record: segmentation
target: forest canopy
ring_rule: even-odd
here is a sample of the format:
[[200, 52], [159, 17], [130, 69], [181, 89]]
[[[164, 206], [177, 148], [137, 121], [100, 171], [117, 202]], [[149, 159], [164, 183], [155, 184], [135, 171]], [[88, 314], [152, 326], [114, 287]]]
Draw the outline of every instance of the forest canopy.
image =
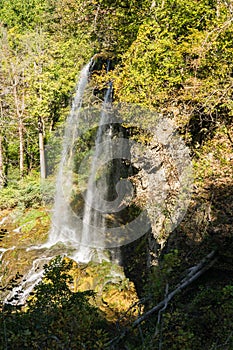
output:
[[45, 144], [55, 126], [66, 119], [79, 70], [94, 54], [100, 54], [103, 60], [111, 59], [113, 68], [107, 75], [103, 68], [93, 75], [93, 87], [100, 90], [110, 78], [114, 83], [114, 102], [127, 102], [140, 104], [164, 113], [179, 115], [178, 123], [189, 126], [188, 131], [199, 130], [201, 138], [213, 130], [218, 123], [228, 126], [232, 118], [232, 1], [178, 1], [79, 1], [75, 0], [11, 1], [3, 0], [0, 5], [1, 87], [1, 129], [0, 144], [1, 162], [0, 169], [1, 187], [15, 174], [21, 177], [40, 167], [38, 133], [42, 132], [42, 138]]

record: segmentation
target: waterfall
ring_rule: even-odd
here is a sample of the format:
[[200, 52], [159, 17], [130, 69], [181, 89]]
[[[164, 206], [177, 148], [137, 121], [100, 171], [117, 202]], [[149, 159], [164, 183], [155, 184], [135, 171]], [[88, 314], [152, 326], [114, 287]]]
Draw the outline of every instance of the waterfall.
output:
[[78, 82], [74, 99], [70, 113], [67, 119], [63, 143], [62, 153], [56, 184], [56, 193], [55, 197], [52, 221], [52, 227], [47, 244], [49, 247], [59, 242], [76, 245], [77, 241], [76, 232], [70, 228], [71, 214], [71, 210], [68, 202], [71, 192], [72, 184], [73, 180], [72, 171], [70, 167], [70, 162], [72, 155], [73, 145], [77, 137], [79, 121], [79, 116], [82, 106], [82, 100], [85, 89], [88, 82], [89, 72], [92, 65], [92, 58], [89, 63], [85, 65], [80, 74], [79, 82]]
[[99, 207], [99, 198], [97, 195], [97, 191], [100, 193], [102, 198], [106, 197], [107, 199], [109, 189], [108, 186], [108, 174], [102, 173], [98, 188], [96, 190], [96, 180], [99, 162], [103, 148], [104, 143], [104, 152], [107, 158], [110, 156], [111, 152], [111, 142], [110, 142], [112, 134], [112, 127], [108, 119], [108, 109], [111, 105], [112, 87], [112, 83], [110, 82], [104, 99], [98, 128], [95, 141], [95, 150], [92, 159], [85, 198], [85, 203], [83, 219], [83, 226], [79, 251], [75, 257], [75, 260], [83, 262], [88, 262], [93, 258], [99, 261], [107, 259], [107, 258], [102, 249], [104, 245], [105, 237], [105, 219], [104, 214], [105, 210], [104, 206]]
[[111, 104], [112, 88], [112, 83], [109, 83], [101, 109], [95, 141], [95, 146], [91, 162], [85, 194], [83, 196], [85, 200], [83, 214], [83, 218], [78, 218], [71, 208], [70, 201], [73, 184], [73, 172], [72, 165], [73, 151], [75, 142], [79, 136], [79, 129], [80, 115], [82, 107], [82, 100], [85, 88], [87, 84], [89, 72], [92, 62], [91, 60], [82, 70], [80, 77], [71, 111], [67, 119], [64, 137], [62, 153], [56, 184], [56, 193], [53, 211], [52, 227], [46, 247], [50, 247], [60, 243], [64, 245], [64, 248], [69, 256], [78, 262], [87, 262], [93, 259], [99, 261], [107, 258], [103, 251], [105, 236], [105, 219], [104, 215], [105, 211], [99, 200], [100, 196], [107, 199], [109, 190], [106, 168], [98, 181], [98, 190], [96, 180], [98, 172], [98, 162], [104, 148], [104, 154], [110, 159], [111, 147], [111, 139], [112, 127], [109, 123], [109, 108]]

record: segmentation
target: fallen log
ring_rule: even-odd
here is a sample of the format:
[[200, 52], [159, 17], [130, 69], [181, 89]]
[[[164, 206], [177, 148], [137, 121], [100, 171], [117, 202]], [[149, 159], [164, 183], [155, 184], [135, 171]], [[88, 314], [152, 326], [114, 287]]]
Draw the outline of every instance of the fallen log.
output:
[[217, 260], [216, 252], [217, 251], [213, 250], [206, 256], [196, 265], [190, 268], [185, 276], [175, 288], [172, 292], [168, 293], [164, 299], [152, 308], [136, 319], [129, 328], [125, 329], [121, 334], [110, 341], [106, 345], [106, 347], [111, 349], [112, 346], [118, 343], [132, 330], [138, 326], [144, 321], [148, 319], [149, 317], [157, 312], [169, 303], [177, 293], [181, 291], [188, 286], [197, 279], [205, 272], [211, 267], [212, 267]]

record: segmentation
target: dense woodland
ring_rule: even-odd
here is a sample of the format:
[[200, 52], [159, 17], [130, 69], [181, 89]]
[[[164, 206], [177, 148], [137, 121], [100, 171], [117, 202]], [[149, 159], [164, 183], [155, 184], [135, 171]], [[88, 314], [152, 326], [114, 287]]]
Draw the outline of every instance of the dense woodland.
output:
[[[26, 225], [22, 234], [28, 243], [34, 242], [49, 229], [49, 221], [45, 213], [52, 203], [44, 200], [43, 190], [53, 196], [53, 174], [48, 167], [44, 150], [53, 143], [53, 134], [62, 128], [69, 112], [80, 70], [94, 55], [95, 63], [90, 74], [88, 103], [101, 101], [108, 82], [113, 81], [114, 102], [136, 104], [175, 121], [180, 135], [190, 150], [194, 172], [194, 189], [191, 203], [184, 220], [171, 234], [163, 238], [163, 245], [159, 253], [157, 266], [151, 266], [145, 270], [138, 257], [141, 253], [142, 240], [134, 248], [138, 255], [129, 254], [126, 270], [127, 282], [120, 290], [122, 303], [127, 302], [127, 312], [119, 309], [113, 315], [113, 308], [101, 308], [93, 290], [73, 290], [70, 271], [74, 269], [73, 263], [58, 257], [45, 267], [47, 280], [38, 285], [26, 308], [1, 307], [0, 349], [114, 349], [233, 350], [233, 269], [232, 213], [233, 209], [233, 59], [233, 4], [231, 0], [163, 0], [147, 1], [125, 0], [120, 1], [96, 0], [0, 0], [0, 219], [11, 212], [12, 225]], [[14, 262], [16, 271], [8, 270], [13, 278], [1, 287], [1, 291], [11, 287], [17, 279], [18, 263]], [[4, 231], [1, 227], [0, 241], [5, 249], [10, 241], [4, 241]], [[101, 275], [101, 267], [91, 266], [95, 273]], [[48, 178], [48, 183], [41, 191], [41, 180]], [[142, 266], [142, 272], [133, 271], [133, 265]], [[136, 287], [130, 298], [130, 286], [133, 281]], [[137, 131], [137, 137], [146, 138], [142, 131]], [[17, 257], [9, 255], [8, 259], [16, 261]], [[178, 288], [177, 294], [168, 294]]]

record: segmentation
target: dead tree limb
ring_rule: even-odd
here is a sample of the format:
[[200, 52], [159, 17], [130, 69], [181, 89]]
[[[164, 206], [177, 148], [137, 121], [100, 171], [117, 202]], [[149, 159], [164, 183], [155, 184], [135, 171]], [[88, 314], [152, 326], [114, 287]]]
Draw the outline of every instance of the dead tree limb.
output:
[[130, 327], [126, 329], [117, 337], [108, 342], [105, 346], [110, 347], [118, 343], [133, 329], [149, 318], [149, 317], [157, 312], [168, 304], [172, 300], [174, 296], [188, 286], [197, 279], [205, 272], [212, 267], [217, 260], [216, 251], [213, 250], [206, 256], [196, 265], [189, 269], [187, 274], [175, 288], [175, 289], [171, 292], [159, 303], [134, 321]]
[[198, 265], [194, 266], [186, 276], [177, 286], [171, 293], [169, 293], [167, 297], [154, 307], [145, 313], [132, 324], [133, 329], [136, 326], [141, 323], [154, 313], [161, 309], [161, 308], [165, 306], [165, 304], [170, 302], [170, 301], [177, 293], [181, 291], [198, 278], [216, 262], [217, 258], [214, 258], [215, 254], [215, 251], [213, 251], [205, 257]]

